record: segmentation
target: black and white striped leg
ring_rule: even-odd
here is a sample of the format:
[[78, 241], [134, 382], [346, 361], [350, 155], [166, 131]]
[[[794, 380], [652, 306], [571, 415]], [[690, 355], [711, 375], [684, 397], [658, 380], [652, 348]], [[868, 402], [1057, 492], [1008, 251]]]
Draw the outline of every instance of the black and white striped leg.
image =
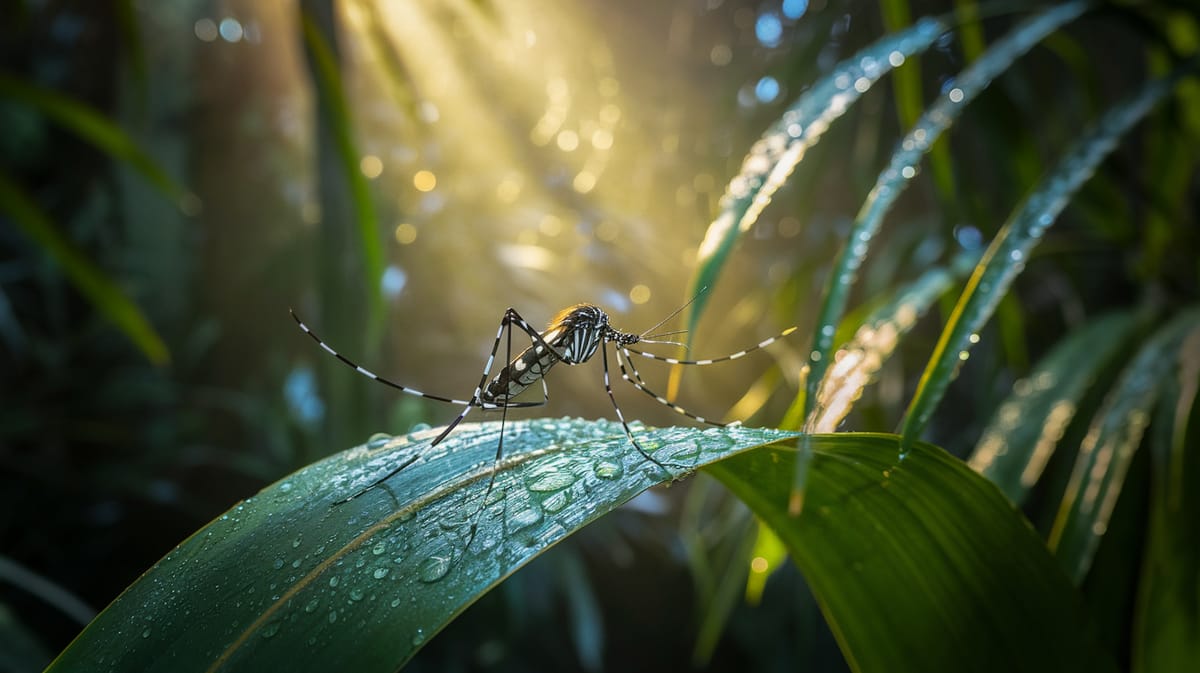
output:
[[352, 361], [335, 350], [311, 330], [300, 318], [295, 312], [289, 309], [291, 315], [302, 331], [315, 341], [322, 349], [362, 375], [405, 393], [416, 396], [457, 405], [467, 405], [471, 402], [423, 392], [407, 386], [402, 385], [377, 375]]
[[[548, 402], [548, 390], [543, 379], [543, 400], [539, 401], [486, 403], [481, 400], [482, 389], [489, 375], [505, 329], [508, 329], [510, 356], [512, 323], [516, 323], [524, 331], [540, 338], [537, 332], [514, 311], [510, 308], [502, 319], [496, 338], [482, 373], [480, 382], [470, 400], [457, 400], [426, 394], [379, 377], [357, 365], [339, 354], [317, 337], [293, 314], [293, 316], [304, 331], [314, 338], [322, 348], [361, 373], [404, 392], [440, 401], [464, 405], [462, 413], [431, 442], [430, 447], [435, 446], [448, 436], [453, 429], [462, 421], [473, 407], [479, 407], [486, 410], [501, 409], [505, 414], [502, 418], [501, 431], [497, 462], [501, 455], [503, 441], [504, 419], [508, 408], [524, 408], [542, 406]], [[414, 455], [358, 492], [339, 501], [334, 504], [344, 504], [375, 488], [393, 477], [416, 461], [420, 457]]]
[[[678, 413], [698, 422], [718, 427], [725, 427], [725, 423], [713, 421], [693, 413], [649, 389], [645, 383], [633, 362], [632, 358], [628, 358], [628, 362], [622, 357], [621, 352], [625, 348], [618, 348], [615, 354], [623, 379], [636, 388], [649, 396], [659, 403]], [[626, 364], [632, 373], [632, 378], [626, 370]]]
[[[470, 517], [470, 527], [467, 540], [463, 548], [464, 552], [469, 549], [477, 534], [479, 519], [494, 487], [500, 462], [502, 460], [508, 406], [507, 402], [501, 408], [501, 419], [500, 432], [491, 472], [489, 476], [488, 484], [476, 510]], [[524, 330], [529, 327], [511, 308], [506, 313], [504, 322], [507, 323], [506, 355], [505, 362], [512, 362], [512, 322], [517, 319]], [[544, 397], [541, 403], [545, 404], [548, 400], [548, 390], [542, 378]], [[485, 369], [485, 380], [488, 373]]]
[[[439, 444], [458, 424], [462, 422], [473, 407], [477, 406], [485, 410], [534, 407], [544, 405], [548, 400], [548, 393], [543, 379], [544, 399], [538, 402], [512, 402], [507, 400], [500, 403], [482, 401], [481, 395], [495, 360], [505, 329], [509, 329], [509, 340], [511, 345], [511, 327], [515, 322], [534, 342], [549, 348], [542, 339], [539, 333], [524, 320], [511, 306], [506, 311], [502, 319], [492, 348], [478, 384], [469, 402], [460, 402], [465, 405], [462, 412], [431, 442], [431, 447]], [[511, 359], [511, 346], [509, 350], [507, 362]]]
[[611, 385], [608, 359], [607, 354], [607, 343], [601, 343], [600, 348], [602, 355], [603, 373], [605, 389], [611, 401], [618, 419], [621, 423], [626, 434], [631, 443], [644, 458], [657, 466], [672, 478], [676, 477], [665, 465], [647, 452], [636, 439], [617, 402]]

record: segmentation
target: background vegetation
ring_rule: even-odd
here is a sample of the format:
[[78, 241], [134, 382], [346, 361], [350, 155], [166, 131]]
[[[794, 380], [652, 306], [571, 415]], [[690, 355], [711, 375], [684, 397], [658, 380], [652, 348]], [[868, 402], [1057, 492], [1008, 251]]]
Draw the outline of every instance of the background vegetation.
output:
[[[957, 3], [956, 28], [869, 90], [821, 137], [726, 258], [697, 253], [749, 148], [794, 100], [851, 54], [919, 18], [954, 10], [945, 4], [842, 2], [503, 3], [255, 2], [5, 2], [0, 41], [0, 567], [0, 666], [37, 671], [95, 614], [181, 540], [269, 482], [383, 429], [394, 433], [449, 420], [454, 412], [371, 385], [312, 347], [285, 314], [291, 306], [353, 358], [420, 390], [468, 395], [505, 306], [538, 323], [577, 300], [604, 304], [619, 326], [640, 332], [708, 284], [705, 309], [689, 313], [692, 352], [700, 357], [734, 351], [798, 323], [799, 333], [758, 358], [683, 376], [678, 399], [703, 414], [767, 426], [799, 426], [816, 390], [797, 399], [836, 254], [898, 142], [964, 69], [1029, 15], [1029, 9]], [[1080, 566], [1063, 562], [1109, 652], [1124, 669], [1167, 670], [1196, 651], [1170, 649], [1197, 633], [1194, 483], [1195, 304], [1198, 293], [1200, 86], [1185, 77], [1132, 129], [1017, 269], [1022, 273], [975, 339], [948, 395], [919, 433], [997, 481], [1054, 548], [1091, 544], [1060, 522], [1078, 467], [1101, 432], [1129, 429], [1125, 464], [1105, 482], [1116, 503]], [[649, 492], [545, 554], [466, 613], [413, 660], [416, 669], [676, 669], [686, 660], [714, 670], [846, 667], [800, 575], [789, 565], [755, 575], [750, 560], [775, 557], [739, 503], [702, 475], [683, 488]], [[1092, 122], [1196, 52], [1200, 31], [1189, 3], [1145, 2], [1096, 7], [1008, 65], [929, 154], [882, 226], [852, 287], [836, 345], [936, 265], [950, 280], [836, 429], [894, 432], [903, 425], [926, 364], [948, 324], [972, 263]], [[555, 372], [547, 416], [610, 414], [596, 365]], [[1023, 432], [1058, 445], [1034, 484], [1000, 471], [982, 449]], [[1047, 417], [1045, 401], [1025, 398], [1045, 371], [1080, 371], [1066, 419]], [[660, 426], [678, 418], [631, 391], [621, 398], [627, 416]], [[1112, 391], [1135, 385], [1134, 372], [1156, 393], [1125, 410]], [[1148, 609], [1162, 593], [1193, 597], [1172, 612]], [[643, 367], [655, 387], [668, 388], [667, 370]]]

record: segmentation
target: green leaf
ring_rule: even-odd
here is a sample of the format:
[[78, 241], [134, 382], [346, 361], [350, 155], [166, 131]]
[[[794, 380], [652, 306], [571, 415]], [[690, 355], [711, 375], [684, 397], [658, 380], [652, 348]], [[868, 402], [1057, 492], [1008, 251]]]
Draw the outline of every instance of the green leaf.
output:
[[917, 671], [924, 673], [943, 671], [1115, 671], [1115, 665], [1089, 633], [1077, 594], [1032, 528], [995, 487], [939, 448], [916, 442], [902, 460], [898, 460], [899, 436], [868, 434], [840, 434], [811, 436], [812, 459], [804, 511], [794, 518], [785, 509], [796, 451], [775, 446], [746, 453], [706, 468], [749, 505], [780, 536], [811, 587], [852, 670], [863, 673]]
[[317, 22], [308, 11], [301, 11], [301, 20], [304, 40], [312, 56], [317, 87], [326, 105], [344, 178], [348, 183], [353, 204], [361, 254], [364, 287], [368, 297], [367, 342], [376, 345], [381, 335], [384, 307], [381, 282], [384, 272], [384, 253], [378, 229], [379, 219], [367, 180], [360, 169], [361, 157], [354, 136], [354, 130], [343, 81], [333, 49]]
[[[1010, 68], [1014, 62], [1047, 35], [1079, 15], [1086, 5], [1080, 1], [1056, 7], [1026, 20], [999, 40], [980, 58], [957, 75], [954, 88], [941, 95], [913, 124], [911, 129], [899, 143], [861, 208], [847, 237], [847, 243], [835, 262], [815, 326], [813, 345], [809, 359], [810, 374], [807, 384], [808, 413], [817, 401], [817, 385], [825, 385], [825, 369], [835, 360], [831, 357], [834, 345], [835, 327], [841, 319], [858, 271], [866, 256], [871, 243], [880, 230], [884, 218], [911, 182], [921, 162], [934, 146], [937, 139], [958, 119], [969, 103], [985, 90], [995, 78]], [[902, 3], [886, 3], [884, 7], [903, 7]], [[898, 96], [904, 89], [898, 81]], [[908, 69], [896, 73], [898, 77]]]
[[[436, 430], [395, 438], [376, 436], [367, 444], [311, 465], [242, 502], [177, 547], [102, 612], [48, 670], [58, 672], [106, 668], [143, 671], [288, 670], [395, 671], [448, 622], [490, 588], [562, 538], [669, 476], [632, 448], [619, 422], [564, 420], [515, 421], [506, 425], [503, 460], [495, 470], [499, 423], [465, 424], [445, 441], [430, 449]], [[796, 433], [735, 427], [705, 430], [690, 428], [635, 430], [639, 442], [680, 477], [696, 466]], [[408, 460], [416, 461], [384, 483], [343, 504], [338, 504]]]
[[1200, 406], [1197, 402], [1197, 390], [1200, 385], [1200, 332], [1193, 332], [1184, 345], [1181, 366], [1160, 407], [1150, 442], [1153, 471], [1150, 502], [1149, 530], [1138, 597], [1137, 622], [1134, 629], [1133, 670], [1150, 672], [1186, 670], [1200, 659], [1200, 553], [1195, 542], [1200, 536], [1200, 491], [1193, 486], [1200, 483], [1200, 453], [1194, 449], [1200, 445]]
[[755, 144], [744, 159], [739, 174], [731, 180], [720, 202], [720, 213], [710, 225], [698, 251], [697, 269], [693, 277], [691, 294], [696, 297], [688, 314], [689, 340], [708, 301], [708, 294], [700, 291], [714, 285], [729, 254], [742, 234], [749, 229], [810, 148], [818, 142], [831, 123], [840, 117], [872, 85], [893, 68], [893, 64], [929, 48], [946, 28], [944, 22], [926, 17], [910, 28], [884, 37], [836, 66], [795, 101]]
[[1166, 95], [1193, 64], [1178, 70], [1170, 76], [1149, 81], [1142, 89], [1124, 101], [1115, 105], [1096, 123], [1086, 131], [1015, 212], [992, 241], [962, 294], [930, 358], [906, 415], [902, 431], [904, 447], [916, 440], [928, 422], [961, 364], [967, 359], [971, 347], [978, 339], [978, 332], [988, 320], [1016, 277], [1024, 268], [1030, 252], [1067, 205], [1074, 194], [1116, 146], [1118, 141]]
[[1124, 369], [1119, 380], [1097, 414], [1081, 447], [1049, 538], [1049, 544], [1070, 576], [1080, 583], [1086, 575], [1122, 488], [1127, 470], [1152, 414], [1164, 381], [1179, 367], [1186, 338], [1200, 328], [1200, 306], [1181, 313], [1161, 328], [1147, 341]]
[[0, 97], [6, 97], [32, 107], [116, 160], [127, 164], [140, 173], [152, 185], [171, 201], [189, 209], [194, 209], [195, 205], [186, 203], [196, 198], [178, 185], [154, 159], [140, 148], [127, 133], [98, 111], [83, 103], [53, 91], [36, 87], [9, 75], [0, 73]]
[[61, 267], [70, 281], [100, 313], [104, 315], [140, 349], [149, 361], [156, 365], [164, 365], [170, 360], [168, 348], [141, 310], [104, 271], [95, 265], [76, 245], [60, 232], [51, 220], [25, 192], [0, 173], [0, 212], [6, 213], [21, 231]]
[[1012, 395], [998, 407], [968, 462], [969, 466], [996, 484], [1013, 503], [1021, 504], [1032, 487], [1036, 484], [1063, 434], [1077, 412], [1079, 403], [1104, 367], [1108, 365], [1127, 342], [1138, 322], [1132, 313], [1117, 313], [1096, 319], [1066, 337], [1024, 378], [1014, 384]]

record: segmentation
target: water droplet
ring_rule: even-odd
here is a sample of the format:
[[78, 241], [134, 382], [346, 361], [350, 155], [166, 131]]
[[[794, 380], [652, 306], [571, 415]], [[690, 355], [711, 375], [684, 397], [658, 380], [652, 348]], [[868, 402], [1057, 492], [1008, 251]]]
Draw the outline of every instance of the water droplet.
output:
[[510, 513], [508, 520], [508, 526], [511, 531], [516, 531], [539, 523], [542, 519], [542, 512], [540, 508], [532, 506], [527, 508], [514, 511]]
[[376, 579], [382, 579], [388, 575], [389, 569], [385, 567], [381, 567], [376, 569], [373, 573], [373, 577]]
[[276, 621], [264, 626], [260, 633], [263, 638], [268, 639], [278, 634], [281, 627], [280, 622]]
[[331, 610], [328, 614], [327, 619], [329, 623], [334, 623], [337, 619], [337, 610]]
[[364, 593], [362, 589], [358, 587], [350, 589], [349, 598], [353, 601], [360, 601], [364, 597]]
[[372, 450], [379, 449], [386, 445], [391, 441], [392, 437], [385, 433], [375, 433], [368, 438], [366, 445], [367, 449]]
[[302, 541], [302, 537], [303, 536], [299, 535], [293, 540], [292, 545], [293, 548], [298, 548], [300, 545]]
[[538, 476], [532, 481], [528, 485], [529, 490], [535, 492], [549, 492], [561, 490], [573, 484], [576, 480], [575, 475], [566, 470], [556, 470]]
[[273, 563], [273, 568], [277, 570], [282, 568], [284, 564], [284, 559], [278, 557]]
[[319, 602], [320, 602], [318, 598], [314, 598], [305, 605], [304, 610], [307, 613], [313, 613], [319, 606]]
[[381, 555], [385, 553], [387, 548], [386, 544], [383, 542], [378, 542], [372, 549], [372, 553], [375, 555]]
[[402, 602], [399, 598], [394, 598], [390, 603], [390, 607], [394, 608], [399, 606], [398, 605]]
[[412, 638], [411, 642], [414, 647], [420, 646], [425, 640], [425, 635], [423, 629], [417, 629]]
[[145, 629], [144, 629], [141, 635], [142, 638], [148, 638], [151, 634], [151, 629], [147, 628]]
[[451, 561], [450, 554], [438, 554], [428, 557], [421, 563], [418, 576], [422, 582], [431, 583], [435, 582], [445, 577], [449, 570], [451, 565]]
[[684, 460], [697, 457], [701, 453], [702, 448], [699, 442], [690, 444], [686, 444], [671, 454], [671, 458], [675, 460]]
[[301, 564], [301, 560], [298, 558], [291, 563], [292, 568], [297, 569], [299, 568]]
[[329, 580], [329, 586], [332, 588], [336, 588], [339, 583], [339, 577], [335, 576], [331, 576]]
[[284, 482], [279, 485], [279, 490], [284, 493], [290, 492], [292, 488], [292, 484], [289, 482]]
[[596, 476], [602, 479], [618, 479], [622, 474], [623, 470], [622, 466], [619, 462], [602, 460], [597, 462], [594, 467]]
[[569, 491], [561, 491], [549, 496], [542, 501], [542, 506], [545, 511], [553, 513], [560, 511], [570, 503], [570, 498]]

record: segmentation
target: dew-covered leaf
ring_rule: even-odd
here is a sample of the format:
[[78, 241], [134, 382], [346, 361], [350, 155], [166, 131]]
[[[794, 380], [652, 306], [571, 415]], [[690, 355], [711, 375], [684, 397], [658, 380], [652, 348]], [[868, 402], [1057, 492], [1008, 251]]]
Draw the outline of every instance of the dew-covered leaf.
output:
[[825, 370], [830, 365], [836, 327], [841, 318], [857, 273], [886, 215], [917, 174], [920, 163], [943, 133], [954, 123], [970, 103], [1017, 59], [1046, 36], [1081, 13], [1087, 5], [1083, 2], [1068, 2], [1026, 20], [992, 45], [985, 54], [956, 76], [953, 84], [920, 117], [894, 150], [887, 167], [881, 172], [861, 208], [847, 237], [847, 243], [835, 262], [816, 324], [809, 364], [811, 373], [808, 382], [810, 404], [814, 403], [817, 384], [822, 386]]
[[728, 185], [719, 205], [720, 212], [708, 229], [698, 251], [698, 265], [692, 281], [692, 295], [697, 296], [689, 311], [688, 330], [693, 333], [707, 302], [707, 295], [702, 289], [713, 285], [719, 276], [727, 257], [741, 235], [750, 228], [811, 147], [817, 143], [832, 123], [838, 118], [876, 82], [908, 57], [928, 49], [948, 27], [938, 19], [926, 18], [907, 29], [888, 35], [840, 63], [808, 89], [768, 128], [743, 160], [741, 169]]
[[[102, 612], [55, 662], [50, 671], [332, 671], [395, 671], [450, 620], [490, 588], [562, 538], [653, 485], [730, 454], [794, 435], [783, 431], [740, 428], [635, 430], [640, 443], [673, 472], [670, 476], [633, 449], [618, 422], [566, 420], [515, 421], [506, 425], [503, 461], [495, 465], [499, 423], [464, 424], [445, 441], [430, 449], [436, 430], [395, 438], [384, 436], [300, 470], [241, 503], [179, 545]], [[409, 459], [415, 461], [384, 484], [338, 505]]]
[[1067, 336], [1025, 377], [1015, 383], [1011, 396], [1000, 405], [982, 435], [967, 464], [993, 482], [1016, 504], [1021, 504], [1029, 490], [1037, 482], [1067, 427], [1075, 416], [1079, 403], [1102, 369], [1109, 364], [1127, 341], [1138, 321], [1132, 313], [1119, 313], [1098, 318]]
[[1200, 308], [1193, 308], [1181, 313], [1161, 328], [1147, 341], [1124, 369], [1118, 381], [1095, 416], [1081, 447], [1049, 538], [1050, 545], [1069, 575], [1077, 582], [1082, 582], [1088, 571], [1100, 540], [1105, 532], [1134, 454], [1148, 425], [1164, 381], [1180, 366], [1182, 347], [1189, 334], [1200, 328]]
[[1014, 213], [992, 241], [964, 290], [930, 358], [906, 415], [902, 432], [905, 447], [920, 435], [978, 336], [978, 332], [988, 320], [1016, 277], [1023, 269], [1031, 251], [1069, 202], [1072, 196], [1116, 146], [1121, 137], [1150, 111], [1187, 71], [1182, 69], [1169, 76], [1149, 81], [1140, 91], [1114, 106], [1096, 123], [1087, 130]]

